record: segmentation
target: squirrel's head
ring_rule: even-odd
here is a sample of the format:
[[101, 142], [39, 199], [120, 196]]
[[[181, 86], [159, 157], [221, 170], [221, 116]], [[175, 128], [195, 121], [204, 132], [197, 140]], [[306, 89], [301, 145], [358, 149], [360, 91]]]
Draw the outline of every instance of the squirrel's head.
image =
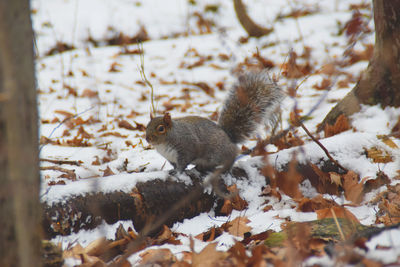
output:
[[146, 138], [147, 142], [153, 145], [163, 144], [165, 142], [166, 136], [168, 132], [172, 126], [172, 121], [171, 117], [169, 113], [165, 113], [165, 115], [161, 117], [162, 116], [156, 117], [151, 119], [147, 126], [146, 131]]

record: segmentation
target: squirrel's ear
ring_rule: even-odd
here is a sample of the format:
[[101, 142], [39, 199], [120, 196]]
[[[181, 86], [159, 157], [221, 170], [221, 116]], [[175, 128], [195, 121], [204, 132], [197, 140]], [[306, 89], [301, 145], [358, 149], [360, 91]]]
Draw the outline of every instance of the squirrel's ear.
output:
[[150, 113], [150, 119], [151, 121], [154, 117], [154, 115], [151, 111]]
[[169, 128], [172, 126], [172, 120], [170, 115], [168, 112], [164, 114], [163, 121], [166, 127]]

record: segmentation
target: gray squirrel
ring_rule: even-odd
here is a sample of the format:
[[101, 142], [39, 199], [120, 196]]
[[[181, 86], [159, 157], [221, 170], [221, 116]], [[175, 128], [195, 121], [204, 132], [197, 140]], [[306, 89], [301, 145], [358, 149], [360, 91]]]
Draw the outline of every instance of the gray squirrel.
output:
[[238, 82], [234, 85], [224, 103], [219, 119], [218, 124], [206, 118], [195, 116], [189, 116], [172, 119], [169, 113], [151, 119], [147, 126], [146, 137], [147, 142], [154, 146], [158, 152], [170, 162], [176, 171], [183, 172], [189, 164], [195, 165], [196, 169], [201, 172], [213, 171], [219, 166], [224, 166], [227, 171], [231, 168], [239, 152], [237, 145], [250, 137], [260, 125], [266, 122], [273, 122], [276, 117], [277, 109], [285, 95], [277, 84], [273, 82], [266, 71], [249, 71], [239, 76]]

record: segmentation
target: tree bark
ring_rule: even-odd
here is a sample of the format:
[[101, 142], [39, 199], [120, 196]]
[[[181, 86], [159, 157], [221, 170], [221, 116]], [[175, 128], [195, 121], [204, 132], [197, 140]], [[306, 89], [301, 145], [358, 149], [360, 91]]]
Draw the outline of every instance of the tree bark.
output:
[[41, 244], [40, 239], [41, 230], [40, 215], [39, 188], [40, 184], [38, 158], [38, 123], [34, 68], [33, 35], [30, 17], [30, 8], [28, 0], [16, 0], [12, 1], [0, 1], [0, 135], [0, 247], [0, 266], [41, 266], [40, 253]]
[[342, 114], [348, 116], [360, 110], [360, 104], [364, 104], [373, 105], [380, 104], [384, 107], [389, 106], [400, 106], [400, 0], [393, 0], [389, 1], [381, 0], [374, 0], [373, 4], [375, 28], [375, 44], [373, 56], [366, 71], [351, 92], [330, 111], [318, 129], [322, 130], [325, 124], [333, 125], [338, 117]]
[[242, 26], [246, 31], [250, 37], [260, 37], [268, 34], [272, 32], [272, 29], [268, 28], [264, 28], [258, 25], [254, 22], [252, 20], [247, 14], [245, 5], [243, 4], [241, 0], [233, 0], [234, 6], [235, 11], [238, 19]]

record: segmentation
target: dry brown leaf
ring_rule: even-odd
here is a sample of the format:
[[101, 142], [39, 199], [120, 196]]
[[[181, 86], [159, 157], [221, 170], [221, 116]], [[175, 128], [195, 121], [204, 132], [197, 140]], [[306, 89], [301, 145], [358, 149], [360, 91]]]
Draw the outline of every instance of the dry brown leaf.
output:
[[155, 241], [156, 244], [163, 244], [167, 243], [177, 245], [181, 244], [181, 241], [177, 240], [173, 234], [171, 230], [168, 226], [164, 225], [163, 224], [163, 228], [161, 234], [158, 235]]
[[313, 87], [314, 89], [321, 90], [325, 90], [329, 89], [332, 83], [331, 79], [325, 78], [321, 81], [322, 82], [318, 84], [314, 84]]
[[74, 116], [74, 114], [67, 111], [61, 110], [56, 110], [53, 112], [61, 115], [62, 115], [66, 118], [70, 118]]
[[129, 122], [125, 120], [122, 120], [118, 122], [118, 127], [123, 128], [130, 130], [136, 130], [136, 128], [132, 126]]
[[246, 253], [246, 249], [244, 245], [240, 242], [236, 242], [229, 250], [228, 252], [230, 253], [230, 258], [233, 257], [236, 262], [232, 263], [232, 265], [239, 266], [246, 266], [246, 262], [247, 262], [249, 258]]
[[246, 201], [240, 197], [238, 189], [236, 184], [234, 184], [230, 186], [226, 189], [232, 194], [235, 194], [233, 198], [231, 198], [232, 208], [239, 211], [246, 209], [248, 205], [247, 201]]
[[299, 202], [297, 210], [299, 211], [306, 212], [314, 212], [314, 211], [326, 208], [330, 208], [334, 206], [337, 206], [336, 202], [332, 200], [328, 200], [322, 197], [324, 196], [320, 195], [319, 195], [311, 199], [307, 198], [304, 198]]
[[63, 251], [63, 258], [71, 258], [69, 257], [78, 258], [79, 260], [80, 256], [78, 255], [85, 253], [84, 250], [84, 249], [78, 242], [78, 244], [69, 249]]
[[195, 267], [212, 266], [216, 266], [219, 261], [226, 259], [229, 255], [229, 253], [225, 252], [217, 251], [216, 249], [217, 243], [210, 243], [199, 253], [193, 253], [192, 258], [192, 266]]
[[386, 225], [391, 225], [396, 223], [400, 223], [400, 184], [393, 185], [395, 186], [388, 185], [388, 189], [386, 191], [382, 192], [374, 199], [372, 203], [378, 203], [379, 210], [377, 214], [376, 223], [383, 223]]
[[394, 149], [398, 148], [398, 147], [392, 140], [389, 136], [385, 135], [381, 135], [377, 137], [383, 141], [381, 142], [383, 142], [390, 147]]
[[336, 73], [337, 72], [336, 67], [337, 66], [333, 63], [328, 63], [324, 65], [323, 65], [319, 71], [318, 72], [318, 73], [325, 74], [330, 76]]
[[198, 82], [196, 83], [187, 83], [190, 85], [195, 86], [199, 88], [203, 91], [208, 95], [212, 97], [214, 97], [215, 91], [213, 88], [206, 83], [204, 82]]
[[350, 125], [348, 120], [346, 116], [342, 114], [336, 119], [336, 120], [335, 124], [333, 126], [328, 124], [325, 124], [324, 133], [325, 133], [325, 137], [329, 137], [348, 130], [350, 129]]
[[229, 199], [224, 199], [224, 202], [219, 212], [223, 215], [225, 216], [230, 215], [233, 209], [232, 201]]
[[96, 91], [94, 91], [90, 89], [85, 89], [82, 93], [81, 97], [86, 97], [91, 98], [96, 97], [98, 96], [98, 92]]
[[324, 172], [317, 166], [313, 164], [310, 164], [312, 172], [310, 172], [307, 176], [307, 173], [303, 174], [306, 175], [310, 180], [310, 181], [319, 193], [324, 194], [330, 194], [339, 195], [339, 187], [337, 184], [333, 183], [331, 179], [329, 174]]
[[181, 104], [174, 104], [172, 101], [174, 100], [172, 99], [169, 100], [162, 103], [162, 104], [165, 109], [165, 111], [171, 111], [173, 109], [181, 106]]
[[293, 160], [289, 163], [289, 171], [285, 172], [279, 172], [276, 181], [276, 186], [287, 195], [295, 199], [299, 199], [303, 197], [303, 195], [300, 191], [299, 187], [300, 183], [304, 180], [303, 176], [296, 170], [297, 161], [295, 159], [291, 159]]
[[336, 206], [336, 207], [327, 208], [315, 211], [317, 214], [317, 219], [320, 220], [326, 218], [333, 218], [332, 210], [337, 218], [342, 218], [351, 220], [357, 223], [361, 223], [359, 221], [354, 214], [353, 214], [345, 208], [340, 206]]
[[252, 228], [246, 224], [250, 222], [250, 220], [246, 217], [239, 216], [232, 221], [224, 224], [229, 233], [235, 236], [242, 237], [244, 237], [244, 234], [250, 231], [251, 231]]
[[162, 249], [151, 249], [147, 250], [139, 255], [142, 259], [141, 259], [140, 263], [144, 265], [154, 266], [156, 265], [167, 266], [177, 261], [176, 257], [173, 254], [170, 250], [171, 249], [164, 248]]
[[358, 183], [359, 179], [358, 175], [354, 172], [350, 171], [343, 175], [343, 184], [344, 194], [347, 200], [348, 200], [356, 204], [359, 204], [362, 200], [364, 196], [364, 192], [363, 191], [364, 187], [362, 183]]
[[342, 186], [341, 177], [338, 173], [333, 172], [329, 172], [330, 178], [331, 178], [331, 182], [335, 183], [338, 186]]
[[299, 138], [291, 132], [288, 132], [287, 135], [280, 138], [274, 140], [273, 144], [278, 147], [278, 150], [280, 150], [292, 147], [304, 145], [304, 141]]
[[368, 44], [364, 45], [365, 49], [363, 50], [357, 50], [353, 49], [349, 50], [348, 55], [349, 57], [348, 64], [351, 65], [357, 62], [362, 61], [369, 61], [371, 58], [373, 54], [374, 46], [371, 44]]
[[380, 171], [377, 173], [377, 177], [374, 179], [365, 180], [367, 179], [363, 177], [363, 181], [366, 180], [364, 184], [364, 193], [367, 193], [384, 185], [390, 184], [391, 180], [390, 179], [384, 172]]
[[346, 36], [353, 36], [357, 34], [363, 30], [364, 28], [364, 21], [362, 15], [359, 10], [353, 10], [352, 18], [345, 24], [344, 29]]
[[310, 74], [312, 67], [308, 62], [302, 65], [300, 65], [296, 63], [298, 55], [293, 51], [289, 53], [289, 57], [288, 61], [281, 66], [282, 71], [282, 75], [288, 78], [292, 78], [294, 79], [303, 77], [306, 75]]
[[367, 154], [367, 157], [372, 159], [374, 163], [384, 163], [393, 162], [393, 159], [391, 155], [386, 151], [382, 149], [379, 149], [375, 147], [373, 147], [371, 148], [366, 150]]
[[109, 166], [106, 166], [108, 167], [104, 170], [101, 170], [99, 171], [103, 171], [103, 176], [106, 177], [104, 176], [109, 176], [114, 175], [113, 171], [111, 170]]
[[[262, 193], [263, 196], [272, 196], [278, 199], [278, 201], [281, 201], [282, 197], [278, 190], [276, 188], [272, 188], [271, 185], [266, 185], [263, 190]], [[272, 182], [275, 184], [275, 181]], [[274, 184], [273, 186], [275, 186]]]
[[104, 252], [108, 250], [108, 245], [112, 242], [103, 237], [101, 237], [93, 241], [84, 249], [84, 253], [91, 256], [101, 256]]
[[106, 132], [102, 134], [101, 133], [100, 137], [115, 136], [115, 137], [126, 138], [129, 136], [127, 135], [123, 135], [118, 132]]
[[364, 257], [360, 263], [361, 264], [366, 267], [382, 267], [384, 266], [381, 262], [373, 260], [374, 259], [369, 259], [365, 257]]
[[240, 242], [245, 245], [246, 245], [250, 243], [252, 241], [257, 241], [255, 242], [262, 241], [263, 241], [267, 239], [273, 231], [272, 230], [269, 230], [262, 232], [258, 234], [252, 235], [248, 237], [246, 237]]
[[110, 67], [109, 72], [119, 72], [121, 71], [120, 68], [122, 65], [116, 62], [113, 62]]
[[304, 179], [300, 173], [296, 170], [297, 161], [293, 159], [289, 164], [289, 170], [286, 172], [279, 172], [276, 181], [276, 186], [282, 191], [289, 196], [295, 199], [299, 199], [303, 197], [303, 196], [299, 189], [299, 185], [303, 180]]
[[91, 164], [92, 165], [98, 166], [102, 164], [101, 163], [99, 158], [96, 154], [95, 159]]
[[223, 232], [224, 231], [222, 227], [213, 227], [208, 230], [207, 231], [197, 235], [195, 238], [201, 240], [205, 242], [209, 242], [215, 240], [215, 238], [219, 237]]

